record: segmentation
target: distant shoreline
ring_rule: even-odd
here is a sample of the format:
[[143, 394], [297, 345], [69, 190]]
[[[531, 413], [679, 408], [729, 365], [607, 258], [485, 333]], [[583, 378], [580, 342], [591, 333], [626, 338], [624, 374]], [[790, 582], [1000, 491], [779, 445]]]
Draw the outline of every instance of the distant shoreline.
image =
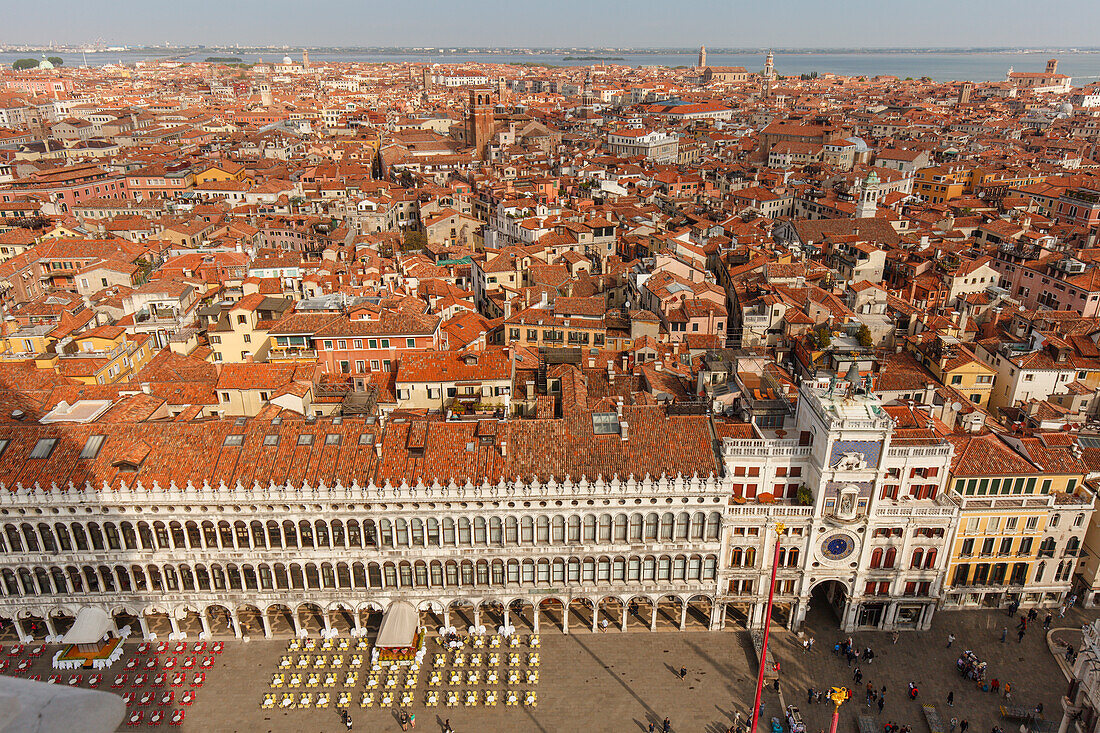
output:
[[[497, 55], [506, 54], [540, 56], [561, 56], [569, 53], [565, 60], [623, 60], [618, 54], [641, 55], [696, 55], [698, 48], [616, 48], [612, 49], [447, 47], [443, 48], [321, 46], [270, 47], [266, 46], [231, 47], [209, 46], [177, 46], [169, 47], [136, 45], [106, 49], [75, 46], [26, 45], [11, 44], [0, 48], [1, 52], [15, 52], [114, 53], [119, 51], [173, 56], [185, 53], [219, 52], [287, 54], [304, 50], [321, 53], [367, 53], [381, 55], [419, 55], [443, 57], [457, 55]], [[798, 55], [912, 55], [933, 54], [956, 55], [1006, 54], [1021, 55], [1041, 55], [1063, 53], [1088, 54], [1100, 53], [1100, 47], [1066, 48], [1032, 48], [1010, 47], [968, 48], [955, 47], [871, 48], [800, 48], [764, 47], [742, 48], [708, 47], [708, 53], [732, 55], [773, 53], [791, 56]], [[615, 56], [589, 55], [614, 53]]]

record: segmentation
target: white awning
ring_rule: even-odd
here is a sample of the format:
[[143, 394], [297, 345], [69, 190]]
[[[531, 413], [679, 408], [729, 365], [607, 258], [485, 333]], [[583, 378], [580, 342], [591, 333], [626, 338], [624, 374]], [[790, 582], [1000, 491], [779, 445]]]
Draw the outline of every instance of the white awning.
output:
[[419, 615], [415, 608], [409, 603], [402, 601], [395, 601], [390, 603], [383, 617], [375, 646], [391, 648], [396, 647], [412, 647], [418, 625]]
[[61, 641], [66, 644], [89, 644], [99, 642], [111, 627], [110, 617], [103, 609], [91, 607], [84, 607], [79, 611], [73, 624]]

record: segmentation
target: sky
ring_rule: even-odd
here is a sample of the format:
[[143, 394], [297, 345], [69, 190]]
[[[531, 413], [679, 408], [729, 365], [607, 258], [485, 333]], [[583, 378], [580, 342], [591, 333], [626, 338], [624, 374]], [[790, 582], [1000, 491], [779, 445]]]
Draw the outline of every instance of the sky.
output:
[[1100, 3], [1096, 0], [1049, 0], [1045, 3], [1017, 0], [719, 0], [388, 0], [73, 0], [51, 0], [48, 4], [0, 0], [0, 44], [82, 44], [101, 39], [109, 45], [164, 44], [332, 46], [673, 47], [791, 48], [962, 47], [1084, 47], [1100, 45]]

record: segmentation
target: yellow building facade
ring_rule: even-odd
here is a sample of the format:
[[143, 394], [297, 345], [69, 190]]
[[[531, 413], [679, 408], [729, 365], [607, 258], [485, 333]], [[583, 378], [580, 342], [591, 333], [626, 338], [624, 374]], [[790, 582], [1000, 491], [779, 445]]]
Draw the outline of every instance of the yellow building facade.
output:
[[988, 434], [947, 436], [956, 448], [948, 483], [948, 497], [960, 507], [959, 519], [951, 548], [943, 594], [945, 607], [997, 607], [1015, 602], [1027, 605], [1058, 605], [1069, 594], [1094, 504], [1093, 494], [1082, 485], [1087, 469], [1074, 452], [1072, 436], [1057, 433], [1025, 438]]

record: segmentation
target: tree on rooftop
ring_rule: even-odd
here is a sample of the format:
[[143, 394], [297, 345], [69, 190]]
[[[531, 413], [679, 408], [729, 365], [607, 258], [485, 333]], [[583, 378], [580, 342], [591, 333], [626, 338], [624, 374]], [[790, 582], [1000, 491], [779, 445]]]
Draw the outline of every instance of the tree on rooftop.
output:
[[866, 324], [861, 324], [856, 335], [858, 341], [861, 347], [865, 348], [869, 348], [873, 346], [873, 339], [870, 330]]
[[47, 60], [56, 67], [61, 67], [64, 63], [63, 58], [56, 56], [47, 57]]
[[14, 70], [18, 71], [37, 68], [39, 63], [36, 59], [30, 58], [23, 58], [15, 61], [12, 66]]
[[406, 229], [402, 247], [403, 251], [419, 251], [424, 249], [427, 244], [427, 239], [425, 234], [420, 230]]

